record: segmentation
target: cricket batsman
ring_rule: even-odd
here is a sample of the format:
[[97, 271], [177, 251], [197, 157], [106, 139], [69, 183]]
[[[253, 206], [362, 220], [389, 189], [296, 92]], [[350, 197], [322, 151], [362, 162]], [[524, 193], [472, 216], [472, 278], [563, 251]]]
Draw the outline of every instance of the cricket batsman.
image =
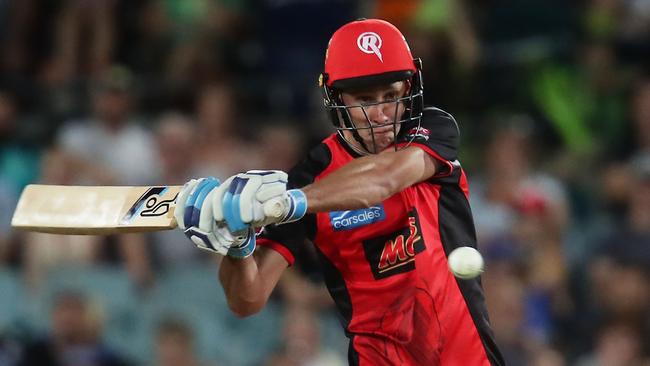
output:
[[[320, 79], [326, 109], [337, 131], [311, 150], [304, 160], [289, 172], [254, 170], [232, 176], [221, 183], [213, 177], [190, 180], [178, 196], [176, 218], [180, 228], [200, 248], [224, 255], [219, 274], [230, 308], [240, 316], [252, 315], [262, 309], [285, 269], [293, 264], [299, 247], [311, 241], [319, 255], [327, 287], [343, 320], [344, 331], [349, 340], [349, 365], [371, 366], [382, 365], [503, 365], [504, 361], [494, 341], [479, 278], [464, 280], [455, 278], [447, 268], [447, 255], [458, 246], [476, 246], [475, 230], [469, 204], [467, 178], [458, 159], [459, 129], [452, 115], [440, 109], [423, 106], [423, 90], [420, 59], [414, 59], [402, 33], [390, 23], [376, 19], [362, 19], [344, 25], [333, 34], [326, 52], [324, 70]], [[283, 202], [285, 209], [281, 217], [266, 215], [265, 204], [273, 199]], [[253, 228], [265, 226], [257, 237]]]

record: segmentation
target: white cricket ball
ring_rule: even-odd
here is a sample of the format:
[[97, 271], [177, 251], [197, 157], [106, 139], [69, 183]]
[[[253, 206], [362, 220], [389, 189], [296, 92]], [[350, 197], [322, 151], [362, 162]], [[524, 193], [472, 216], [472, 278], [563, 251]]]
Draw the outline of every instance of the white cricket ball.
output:
[[463, 279], [471, 279], [476, 277], [482, 273], [484, 268], [484, 261], [482, 256], [475, 248], [464, 246], [455, 249], [448, 255], [448, 264], [451, 271], [456, 277]]

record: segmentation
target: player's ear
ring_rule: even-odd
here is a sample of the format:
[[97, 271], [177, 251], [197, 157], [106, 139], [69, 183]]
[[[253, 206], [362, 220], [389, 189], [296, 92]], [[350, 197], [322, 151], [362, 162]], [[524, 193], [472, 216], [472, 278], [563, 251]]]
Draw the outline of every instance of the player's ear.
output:
[[404, 80], [406, 88], [404, 93], [403, 96], [406, 96], [410, 94], [412, 86], [412, 83], [410, 79]]

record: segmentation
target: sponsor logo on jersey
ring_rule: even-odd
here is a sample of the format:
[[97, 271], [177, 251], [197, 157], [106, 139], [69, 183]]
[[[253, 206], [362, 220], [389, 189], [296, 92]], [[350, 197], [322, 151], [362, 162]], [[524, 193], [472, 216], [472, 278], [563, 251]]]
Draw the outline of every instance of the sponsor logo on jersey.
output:
[[428, 141], [430, 135], [430, 131], [427, 129], [423, 127], [415, 127], [410, 129], [407, 133], [406, 137], [409, 139], [415, 140], [419, 140]]
[[329, 213], [331, 223], [334, 230], [337, 231], [348, 230], [382, 221], [386, 218], [386, 215], [383, 204], [370, 207], [365, 209], [342, 211], [334, 211]]
[[383, 57], [380, 51], [382, 44], [382, 40], [380, 36], [376, 33], [372, 32], [364, 32], [358, 36], [357, 41], [357, 45], [359, 49], [363, 52], [367, 54], [375, 54], [383, 64]]
[[425, 249], [425, 244], [422, 238], [417, 212], [414, 210], [409, 213], [407, 227], [403, 228], [392, 233], [381, 237], [364, 241], [363, 244], [366, 258], [370, 263], [374, 278], [381, 279], [389, 277], [393, 275], [410, 271], [415, 269], [415, 256]]

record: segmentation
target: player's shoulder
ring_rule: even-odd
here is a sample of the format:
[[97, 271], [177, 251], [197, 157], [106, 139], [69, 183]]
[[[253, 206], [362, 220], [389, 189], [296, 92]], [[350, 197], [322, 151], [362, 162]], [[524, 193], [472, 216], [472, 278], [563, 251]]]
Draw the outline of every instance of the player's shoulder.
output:
[[448, 161], [453, 161], [457, 159], [459, 144], [460, 146], [460, 134], [458, 126], [454, 117], [449, 113], [439, 108], [431, 107], [423, 108], [422, 118], [407, 126], [400, 138], [402, 142], [425, 146], [429, 150], [435, 153], [436, 157]]
[[332, 158], [332, 152], [330, 147], [327, 143], [328, 139], [326, 139], [309, 150], [305, 157], [296, 164], [289, 172], [290, 185], [296, 187], [301, 187], [311, 183], [331, 164]]
[[449, 142], [457, 141], [460, 137], [460, 130], [455, 118], [450, 113], [435, 107], [427, 107], [423, 109], [421, 119], [406, 126], [403, 137], [404, 139], [412, 141], [418, 141], [429, 144], [443, 140]]
[[450, 113], [442, 109], [435, 107], [430, 106], [423, 108], [422, 120], [422, 124], [432, 127], [439, 128], [443, 128], [447, 130], [452, 130], [456, 131], [456, 134], [460, 134], [459, 127], [457, 122], [454, 116]]

